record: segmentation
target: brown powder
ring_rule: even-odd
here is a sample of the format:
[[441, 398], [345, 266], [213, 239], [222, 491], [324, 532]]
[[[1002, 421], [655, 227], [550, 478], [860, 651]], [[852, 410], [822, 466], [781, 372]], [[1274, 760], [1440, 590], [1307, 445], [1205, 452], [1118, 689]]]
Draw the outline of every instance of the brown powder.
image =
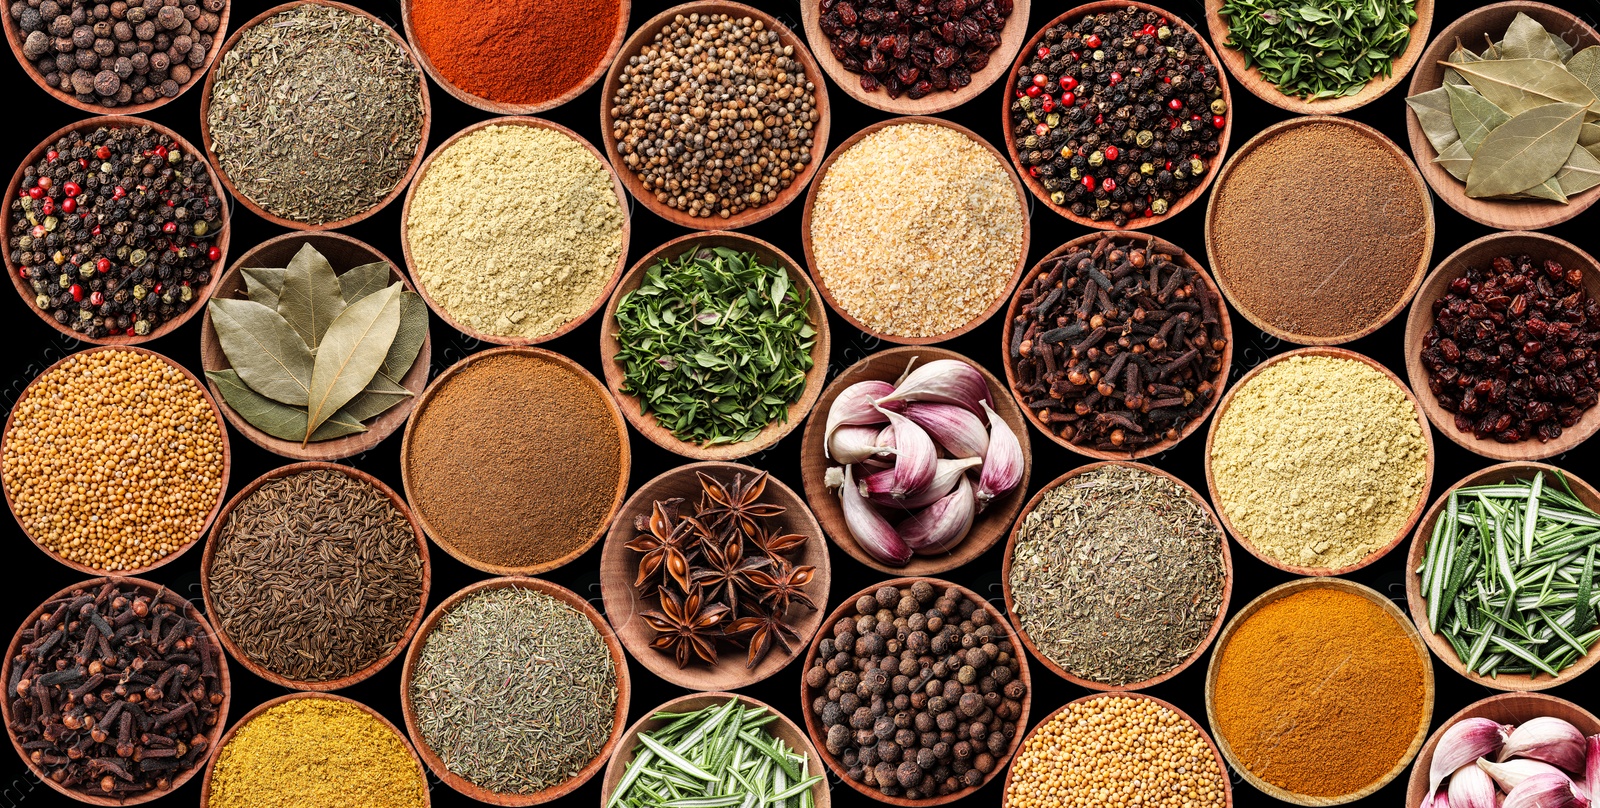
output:
[[437, 541], [476, 561], [497, 567], [526, 568], [551, 562], [587, 544], [609, 520], [620, 487], [625, 485], [626, 443], [604, 391], [594, 379], [534, 351], [518, 350], [478, 357], [441, 384], [408, 427], [403, 458], [407, 496]]
[[1208, 248], [1218, 280], [1230, 299], [1252, 322], [1292, 334], [1315, 338], [1331, 338], [1353, 334], [1385, 318], [1408, 298], [1431, 251], [1432, 231], [1427, 193], [1392, 144], [1378, 134], [1344, 121], [1319, 121], [1278, 130], [1229, 165], [1218, 182], [1209, 213]]

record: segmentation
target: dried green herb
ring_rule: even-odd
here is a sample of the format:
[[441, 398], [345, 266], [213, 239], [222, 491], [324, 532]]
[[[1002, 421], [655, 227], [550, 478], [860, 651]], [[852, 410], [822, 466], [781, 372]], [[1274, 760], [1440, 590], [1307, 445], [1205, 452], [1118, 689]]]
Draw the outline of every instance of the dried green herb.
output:
[[1412, 26], [1418, 19], [1413, 0], [1303, 0], [1291, 4], [1270, 0], [1225, 0], [1219, 12], [1230, 28], [1226, 46], [1238, 50], [1248, 66], [1256, 68], [1262, 77], [1287, 95], [1313, 100], [1355, 95], [1374, 79], [1391, 75], [1393, 60], [1406, 50]]
[[1471, 86], [1496, 106], [1512, 116], [1551, 103], [1571, 103], [1586, 107], [1595, 103], [1596, 97], [1581, 80], [1567, 71], [1560, 63], [1534, 59], [1501, 59], [1454, 65], [1455, 69], [1465, 77]]
[[1466, 182], [1466, 195], [1477, 198], [1503, 196], [1526, 190], [1555, 176], [1575, 146], [1586, 106], [1568, 103], [1553, 103], [1530, 109], [1514, 116], [1488, 134], [1476, 152]]
[[370, 295], [343, 309], [327, 330], [316, 353], [309, 394], [307, 441], [312, 431], [347, 402], [365, 389], [378, 372], [398, 329], [402, 285], [397, 282], [380, 292]]
[[1448, 88], [1451, 84], [1447, 81], [1444, 86], [1407, 98], [1406, 103], [1413, 111], [1435, 151], [1441, 154], [1460, 139], [1452, 116]]
[[1444, 89], [1449, 97], [1452, 124], [1467, 153], [1474, 154], [1488, 133], [1506, 122], [1511, 117], [1475, 91], [1455, 85], [1444, 85]]

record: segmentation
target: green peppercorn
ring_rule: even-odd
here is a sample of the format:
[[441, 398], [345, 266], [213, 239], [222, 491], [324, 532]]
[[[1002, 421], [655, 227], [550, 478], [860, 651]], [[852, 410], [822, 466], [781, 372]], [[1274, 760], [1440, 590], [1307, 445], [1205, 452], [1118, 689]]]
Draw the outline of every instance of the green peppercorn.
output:
[[1061, 191], [1054, 191], [1050, 197], [1053, 204], [1060, 205], [1064, 204], [1065, 200], [1065, 193]]
[[150, 321], [145, 319], [140, 319], [135, 323], [134, 328], [135, 334], [141, 336], [146, 336], [151, 332], [152, 328]]
[[51, 298], [45, 294], [38, 294], [35, 299], [36, 306], [41, 309], [48, 310], [51, 304]]
[[1218, 115], [1224, 114], [1227, 110], [1227, 104], [1225, 100], [1221, 98], [1216, 98], [1210, 102], [1210, 109], [1213, 114]]
[[1199, 158], [1195, 157], [1190, 160], [1189, 167], [1189, 172], [1191, 176], [1200, 176], [1204, 174], [1206, 169], [1205, 163]]
[[129, 263], [134, 266], [139, 266], [145, 263], [149, 253], [142, 249], [134, 249], [128, 256]]
[[1089, 164], [1093, 167], [1099, 167], [1103, 165], [1105, 161], [1104, 151], [1094, 151], [1088, 158]]
[[59, 285], [61, 289], [67, 289], [72, 285], [73, 280], [70, 274], [62, 274], [59, 278]]
[[192, 227], [193, 236], [203, 236], [209, 231], [209, 226], [207, 222], [203, 220], [199, 220], [194, 223]]
[[1169, 204], [1167, 200], [1162, 198], [1157, 198], [1151, 201], [1150, 210], [1156, 215], [1162, 215], [1166, 213], [1169, 208]]
[[143, 284], [138, 284], [133, 287], [132, 292], [133, 295], [136, 300], [143, 300], [148, 293]]
[[191, 287], [187, 285], [182, 285], [179, 296], [181, 301], [185, 303], [191, 302], [194, 297], [194, 293]]

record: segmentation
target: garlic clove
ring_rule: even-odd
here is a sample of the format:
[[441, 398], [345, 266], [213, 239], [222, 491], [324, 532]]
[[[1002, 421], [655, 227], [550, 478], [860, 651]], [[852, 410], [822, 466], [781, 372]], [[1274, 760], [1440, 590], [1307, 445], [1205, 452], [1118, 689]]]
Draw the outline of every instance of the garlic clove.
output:
[[1512, 758], [1523, 758], [1543, 761], [1551, 764], [1564, 771], [1576, 774], [1584, 771], [1586, 742], [1581, 732], [1569, 722], [1555, 716], [1540, 716], [1524, 722], [1511, 731], [1498, 755], [1498, 760], [1502, 762]]
[[1496, 808], [1496, 800], [1497, 792], [1495, 782], [1485, 770], [1468, 763], [1457, 769], [1449, 778], [1447, 794], [1449, 808]]
[[1586, 761], [1584, 775], [1584, 792], [1593, 798], [1593, 793], [1587, 787], [1600, 784], [1600, 734], [1589, 736], [1586, 740]]
[[845, 469], [840, 466], [829, 466], [824, 473], [824, 483], [826, 488], [831, 491], [838, 489], [844, 484], [845, 476]]
[[921, 491], [931, 483], [936, 472], [937, 449], [926, 431], [908, 418], [896, 412], [883, 410], [884, 414], [889, 418], [893, 432], [895, 462], [890, 472], [894, 475], [886, 493], [895, 500], [902, 500]]
[[905, 406], [903, 414], [926, 430], [938, 446], [942, 447], [950, 456], [957, 458], [982, 457], [988, 445], [989, 434], [982, 421], [970, 411], [963, 407], [951, 404], [927, 402], [914, 402]]
[[900, 500], [895, 499], [888, 493], [892, 482], [890, 472], [880, 472], [864, 476], [861, 482], [862, 494], [870, 501], [883, 507], [910, 510], [927, 507], [947, 495], [963, 479], [967, 470], [981, 465], [981, 458], [946, 459], [941, 458], [936, 461], [935, 473], [932, 481], [919, 492]]
[[1508, 793], [1503, 804], [1504, 808], [1588, 808], [1590, 801], [1585, 795], [1577, 791], [1575, 784], [1563, 773], [1535, 775], [1526, 779]]
[[1502, 762], [1495, 762], [1485, 758], [1479, 758], [1476, 765], [1484, 770], [1499, 786], [1503, 790], [1508, 792], [1530, 777], [1541, 774], [1561, 774], [1560, 770], [1551, 764], [1536, 760], [1519, 758]]
[[898, 402], [937, 402], [965, 407], [975, 415], [980, 414], [980, 403], [992, 403], [987, 382], [980, 371], [966, 361], [954, 359], [939, 359], [910, 369], [894, 387], [894, 391], [877, 399], [875, 403], [882, 406]]
[[919, 555], [935, 555], [949, 552], [965, 538], [973, 525], [976, 513], [975, 497], [970, 481], [962, 474], [955, 490], [899, 524], [897, 530], [905, 542]]
[[839, 489], [842, 507], [847, 526], [853, 538], [873, 557], [886, 564], [893, 566], [904, 566], [912, 557], [912, 550], [901, 538], [890, 524], [861, 495], [853, 474], [853, 467], [846, 466], [844, 483]]
[[1471, 763], [1481, 757], [1491, 757], [1501, 749], [1511, 728], [1486, 718], [1474, 717], [1464, 719], [1447, 729], [1437, 745], [1430, 767], [1429, 794], [1435, 793], [1443, 779], [1463, 766]]
[[880, 428], [874, 425], [844, 425], [835, 430], [829, 439], [827, 457], [838, 463], [847, 465], [863, 461], [875, 454], [884, 451], [885, 447], [876, 444]]
[[984, 458], [976, 493], [976, 499], [979, 510], [983, 510], [994, 499], [1008, 492], [1020, 484], [1025, 466], [1020, 442], [1010, 426], [994, 412], [987, 403], [981, 403], [982, 408], [987, 417], [990, 429], [989, 442]]
[[894, 391], [893, 385], [883, 381], [870, 380], [853, 384], [840, 393], [829, 407], [824, 436], [825, 456], [831, 457], [832, 437], [839, 427], [849, 425], [869, 425], [880, 424], [886, 421], [880, 409], [873, 404], [874, 400], [888, 395]]

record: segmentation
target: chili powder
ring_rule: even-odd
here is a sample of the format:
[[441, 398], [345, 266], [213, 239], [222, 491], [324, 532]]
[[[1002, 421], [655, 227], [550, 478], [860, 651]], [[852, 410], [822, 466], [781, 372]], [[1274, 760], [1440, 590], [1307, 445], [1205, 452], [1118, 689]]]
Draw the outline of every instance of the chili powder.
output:
[[552, 100], [583, 84], [605, 62], [617, 33], [620, 4], [617, 0], [506, 0], [468, 5], [449, 0], [414, 0], [409, 34], [440, 75], [460, 90], [486, 100], [515, 105], [538, 105]]

